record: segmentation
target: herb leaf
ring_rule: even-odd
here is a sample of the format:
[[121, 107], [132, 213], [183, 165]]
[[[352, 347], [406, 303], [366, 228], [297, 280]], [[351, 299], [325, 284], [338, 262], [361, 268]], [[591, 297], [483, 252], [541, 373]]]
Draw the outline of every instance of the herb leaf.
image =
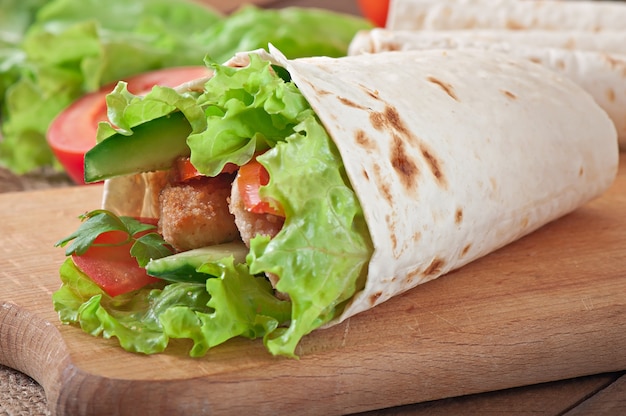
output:
[[[118, 216], [110, 211], [101, 209], [91, 211], [79, 217], [83, 222], [75, 232], [54, 244], [58, 247], [64, 247], [68, 245], [65, 251], [66, 256], [84, 254], [91, 246], [116, 246], [133, 242], [130, 253], [136, 259], [139, 266], [144, 268], [151, 259], [160, 258], [172, 254], [172, 249], [164, 240], [161, 235], [151, 230], [155, 230], [157, 226], [142, 222], [134, 218], [125, 216]], [[96, 243], [96, 239], [102, 234], [113, 231], [121, 232], [127, 236], [114, 243]]]

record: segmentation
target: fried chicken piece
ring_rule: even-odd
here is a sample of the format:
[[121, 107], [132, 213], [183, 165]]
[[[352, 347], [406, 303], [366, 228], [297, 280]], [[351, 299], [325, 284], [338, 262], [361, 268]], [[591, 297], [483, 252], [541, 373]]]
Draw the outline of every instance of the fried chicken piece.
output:
[[206, 246], [224, 243], [236, 240], [239, 236], [234, 217], [229, 211], [228, 203], [233, 175], [222, 174], [215, 177], [200, 177], [183, 183], [169, 184], [162, 190], [159, 197], [160, 207], [159, 231], [165, 240], [179, 251], [183, 251]]
[[266, 235], [273, 237], [282, 229], [284, 222], [284, 218], [282, 217], [270, 214], [261, 214], [250, 212], [245, 208], [236, 179], [232, 184], [232, 190], [230, 196], [230, 211], [234, 216], [236, 225], [242, 240], [249, 248], [250, 240], [257, 235]]
[[[232, 185], [232, 189], [230, 197], [230, 212], [234, 215], [236, 224], [240, 234], [241, 238], [246, 246], [249, 247], [251, 239], [257, 235], [266, 235], [273, 237], [281, 230], [284, 224], [284, 217], [268, 214], [261, 214], [250, 212], [246, 209], [242, 200], [236, 179]], [[266, 276], [272, 285], [275, 288], [279, 278], [276, 274], [266, 273]], [[276, 296], [280, 299], [287, 300], [290, 298], [287, 294], [276, 291]]]

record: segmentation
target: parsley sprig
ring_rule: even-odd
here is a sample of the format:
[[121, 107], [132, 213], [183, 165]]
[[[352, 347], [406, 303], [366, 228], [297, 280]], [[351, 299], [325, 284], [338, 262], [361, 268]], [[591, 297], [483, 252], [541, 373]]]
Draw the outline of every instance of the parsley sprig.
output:
[[[82, 223], [76, 231], [55, 243], [55, 247], [63, 247], [67, 246], [65, 252], [66, 256], [84, 254], [92, 246], [111, 246], [124, 245], [132, 242], [130, 253], [137, 261], [139, 267], [144, 267], [152, 259], [161, 258], [173, 254], [173, 250], [156, 231], [150, 231], [156, 229], [155, 225], [142, 222], [132, 217], [119, 216], [108, 210], [100, 209], [88, 212], [79, 216]], [[127, 238], [116, 243], [109, 243], [103, 244], [94, 242], [99, 235], [112, 231], [119, 231], [125, 233]]]

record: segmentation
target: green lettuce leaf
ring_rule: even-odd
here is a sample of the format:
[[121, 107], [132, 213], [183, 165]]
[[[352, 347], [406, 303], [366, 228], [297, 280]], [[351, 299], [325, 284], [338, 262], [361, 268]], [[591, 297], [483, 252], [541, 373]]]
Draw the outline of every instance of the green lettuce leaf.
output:
[[62, 287], [54, 293], [52, 298], [54, 307], [61, 321], [68, 324], [77, 324], [86, 332], [94, 336], [101, 336], [105, 338], [117, 337], [120, 344], [125, 350], [150, 354], [164, 351], [169, 340], [163, 332], [158, 317], [161, 311], [181, 301], [193, 308], [206, 309], [208, 297], [203, 285], [183, 284], [177, 286], [169, 285], [162, 290], [147, 288], [114, 297], [110, 297], [75, 266], [72, 260], [68, 257], [60, 269]]
[[287, 215], [285, 225], [273, 239], [258, 236], [252, 240], [249, 260], [251, 273], [269, 272], [281, 277], [275, 289], [289, 294], [293, 305], [291, 323], [287, 329], [281, 328], [270, 335], [266, 341], [267, 348], [274, 354], [292, 356], [301, 338], [338, 315], [344, 302], [350, 299], [362, 284], [372, 250], [370, 238], [359, 202], [347, 180], [340, 155], [323, 127], [313, 115], [295, 127], [296, 133], [257, 159], [267, 168], [271, 179], [269, 184], [261, 190], [261, 194], [279, 202]]
[[313, 56], [323, 56], [338, 57], [346, 54], [347, 47], [357, 31], [371, 28], [372, 24], [362, 18], [333, 12], [321, 9], [292, 7], [264, 10], [250, 4], [239, 9], [228, 18], [209, 28], [206, 34], [207, 54], [217, 62], [222, 63], [231, 57], [234, 51], [249, 51], [261, 48], [266, 48], [268, 43], [272, 43], [289, 58]]
[[282, 141], [294, 131], [294, 127], [304, 118], [313, 114], [306, 101], [293, 83], [287, 83], [275, 74], [270, 65], [253, 54], [249, 66], [239, 69], [214, 64], [209, 64], [216, 73], [205, 85], [205, 92], [198, 99], [198, 103], [205, 108], [207, 122], [204, 130], [190, 135], [187, 142], [191, 150], [191, 162], [200, 172], [209, 176], [214, 176], [222, 170], [225, 164], [230, 163], [242, 165], [248, 162], [254, 154], [274, 146], [278, 141]]
[[146, 288], [111, 298], [77, 268], [69, 257], [59, 269], [63, 285], [53, 295], [53, 305], [63, 323], [79, 325], [86, 333], [107, 339], [115, 337], [126, 351], [148, 354], [163, 352], [172, 338], [189, 338], [194, 344], [189, 353], [192, 357], [203, 356], [208, 349], [236, 336], [255, 338], [271, 332], [280, 324], [289, 320], [291, 308], [289, 302], [280, 300], [273, 296], [273, 290], [266, 280], [249, 275], [246, 265], [234, 265], [232, 256], [221, 260], [203, 265], [198, 268], [199, 273], [204, 270], [219, 277], [207, 279], [206, 284], [181, 282], [168, 284], [161, 288]]
[[172, 338], [190, 338], [194, 343], [189, 355], [196, 357], [204, 355], [208, 349], [240, 335], [251, 339], [267, 336], [281, 324], [290, 320], [291, 306], [289, 302], [280, 300], [274, 296], [272, 287], [265, 279], [252, 276], [244, 264], [234, 265], [232, 256], [219, 262], [211, 263], [199, 267], [198, 271], [217, 276], [206, 281], [206, 290], [212, 296], [207, 304], [213, 310], [209, 313], [196, 310], [186, 305], [180, 305], [166, 310], [160, 317], [166, 334]]

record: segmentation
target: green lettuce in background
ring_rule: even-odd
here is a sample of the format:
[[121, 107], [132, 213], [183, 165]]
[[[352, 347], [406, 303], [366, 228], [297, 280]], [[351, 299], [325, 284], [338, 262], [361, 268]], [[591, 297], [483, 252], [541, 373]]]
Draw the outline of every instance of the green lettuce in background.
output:
[[8, 6], [0, 11], [3, 37], [0, 41], [0, 99], [3, 139], [0, 143], [0, 164], [19, 174], [50, 166], [60, 169], [45, 141], [46, 129], [54, 117], [73, 101], [84, 94], [123, 77], [159, 68], [184, 65], [201, 65], [206, 54], [219, 63], [239, 51], [266, 47], [268, 43], [274, 43], [290, 58], [313, 55], [341, 56], [345, 54], [349, 43], [356, 31], [371, 27], [364, 19], [315, 9], [291, 8], [270, 11], [247, 5], [226, 18], [206, 7], [186, 0], [53, 0], [48, 2], [32, 0], [9, 0]]
[[[206, 29], [221, 19], [219, 14], [199, 4], [177, 0], [52, 0], [39, 9], [19, 45], [24, 55], [19, 70], [19, 79], [7, 88], [2, 101], [2, 133], [4, 138], [0, 145], [0, 163], [17, 173], [26, 173], [39, 167], [54, 165], [54, 158], [46, 143], [45, 134], [50, 121], [74, 100], [84, 94], [128, 75], [168, 66], [196, 64], [206, 49], [201, 36]], [[4, 14], [12, 11], [3, 9]]]
[[26, 58], [25, 53], [20, 46], [25, 34], [27, 30], [34, 21], [37, 10], [46, 4], [47, 0], [3, 0], [0, 10], [0, 103], [1, 103], [7, 88], [19, 79], [19, 74], [20, 68]]

